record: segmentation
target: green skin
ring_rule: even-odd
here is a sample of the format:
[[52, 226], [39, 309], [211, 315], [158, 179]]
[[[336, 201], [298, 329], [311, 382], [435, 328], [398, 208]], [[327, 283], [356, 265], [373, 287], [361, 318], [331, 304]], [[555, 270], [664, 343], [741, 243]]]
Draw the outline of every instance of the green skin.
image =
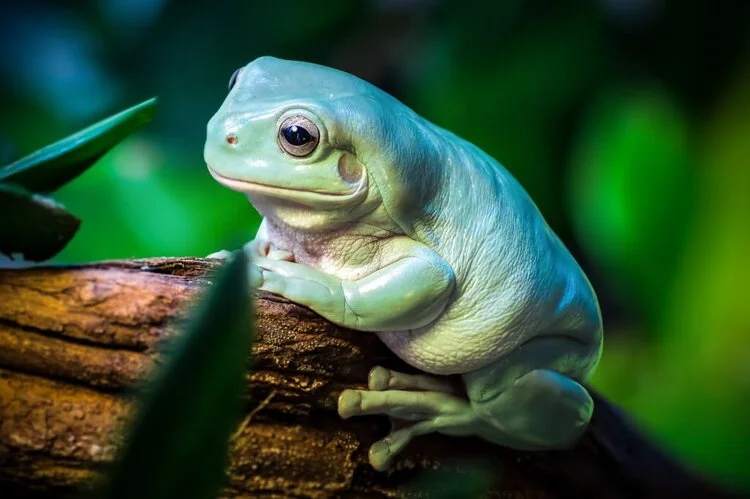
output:
[[[372, 467], [383, 471], [413, 437], [433, 432], [456, 436], [473, 435], [519, 450], [565, 448], [577, 441], [591, 417], [594, 402], [580, 383], [595, 369], [603, 346], [601, 318], [595, 293], [572, 256], [550, 229], [526, 192], [501, 165], [470, 143], [425, 120], [391, 96], [352, 75], [318, 65], [263, 57], [250, 63], [233, 76], [228, 97], [208, 124], [205, 158], [213, 178], [230, 188], [244, 193], [264, 218], [255, 239], [244, 248], [253, 257], [252, 284], [308, 307], [339, 326], [374, 333], [401, 359], [427, 374], [409, 375], [374, 366], [366, 390], [344, 390], [338, 402], [342, 418], [376, 413], [411, 422], [370, 447]], [[458, 374], [464, 385], [460, 390], [444, 376]], [[225, 251], [210, 256], [226, 257]]]

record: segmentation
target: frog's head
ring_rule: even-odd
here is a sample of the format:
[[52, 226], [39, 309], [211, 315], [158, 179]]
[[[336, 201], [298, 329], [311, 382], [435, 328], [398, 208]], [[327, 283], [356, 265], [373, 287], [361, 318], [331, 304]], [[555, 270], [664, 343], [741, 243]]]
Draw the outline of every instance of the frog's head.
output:
[[377, 225], [400, 221], [390, 219], [402, 206], [419, 206], [419, 200], [435, 186], [424, 174], [424, 153], [421, 119], [395, 99], [366, 82], [347, 73], [314, 64], [262, 57], [235, 72], [229, 83], [230, 91], [224, 103], [208, 123], [204, 157], [211, 173], [217, 181], [235, 190], [245, 193], [260, 212], [299, 229], [327, 228], [365, 218]]

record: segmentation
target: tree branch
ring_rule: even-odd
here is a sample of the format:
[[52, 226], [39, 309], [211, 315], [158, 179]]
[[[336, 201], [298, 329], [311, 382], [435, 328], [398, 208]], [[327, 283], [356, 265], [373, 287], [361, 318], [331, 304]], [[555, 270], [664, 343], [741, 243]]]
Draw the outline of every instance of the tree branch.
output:
[[[388, 419], [374, 416], [341, 420], [336, 413], [336, 399], [342, 388], [364, 387], [369, 369], [377, 364], [413, 373], [372, 334], [338, 328], [304, 308], [268, 294], [259, 295], [257, 333], [248, 380], [246, 417], [232, 439], [226, 496], [337, 497], [392, 497], [408, 493], [404, 487], [427, 470], [438, 470], [441, 475], [470, 473], [474, 462], [481, 461], [494, 473], [489, 497], [538, 498], [579, 497], [615, 498], [636, 497], [718, 497], [719, 490], [681, 468], [633, 431], [622, 414], [597, 395], [594, 421], [578, 446], [568, 451], [526, 453], [514, 451], [475, 439], [428, 436], [417, 439], [388, 473], [376, 473], [367, 463], [368, 446], [389, 432]], [[46, 497], [62, 497], [89, 486], [121, 445], [121, 431], [130, 414], [132, 390], [145, 380], [158, 359], [161, 342], [174, 333], [177, 320], [208, 282], [216, 261], [186, 258], [107, 262], [78, 266], [0, 270], [0, 489]]]

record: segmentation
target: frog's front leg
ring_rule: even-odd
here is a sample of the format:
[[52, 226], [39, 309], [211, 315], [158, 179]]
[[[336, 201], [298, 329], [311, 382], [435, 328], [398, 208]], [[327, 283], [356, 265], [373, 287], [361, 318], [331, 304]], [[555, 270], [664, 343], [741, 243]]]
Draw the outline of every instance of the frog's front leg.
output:
[[533, 339], [506, 357], [479, 370], [463, 375], [467, 395], [453, 394], [443, 379], [402, 374], [376, 367], [371, 373], [367, 390], [345, 390], [339, 398], [339, 412], [342, 417], [370, 414], [383, 414], [393, 418], [419, 422], [398, 430], [373, 445], [370, 450], [370, 463], [378, 470], [386, 469], [391, 461], [416, 436], [434, 432], [454, 436], [475, 435], [494, 443], [521, 450], [565, 448], [573, 444], [585, 429], [593, 411], [593, 402], [587, 391], [572, 377], [583, 377], [598, 356], [598, 346], [584, 344], [563, 336], [551, 336]]
[[428, 248], [409, 242], [399, 249], [403, 250], [410, 245], [409, 251], [399, 251], [400, 258], [370, 274], [357, 280], [344, 280], [307, 265], [294, 262], [275, 260], [261, 257], [255, 259], [253, 263], [262, 270], [263, 278], [259, 289], [281, 295], [295, 302], [308, 307], [327, 319], [341, 326], [367, 331], [398, 331], [424, 326], [436, 319], [444, 309], [453, 291], [455, 278], [451, 268], [438, 256]]

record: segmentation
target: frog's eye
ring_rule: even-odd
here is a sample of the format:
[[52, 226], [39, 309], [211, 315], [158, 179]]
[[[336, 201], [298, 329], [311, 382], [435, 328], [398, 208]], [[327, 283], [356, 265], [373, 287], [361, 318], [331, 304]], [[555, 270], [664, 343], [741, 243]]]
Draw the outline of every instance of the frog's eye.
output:
[[318, 127], [310, 120], [303, 116], [293, 116], [284, 120], [279, 129], [278, 138], [279, 144], [284, 151], [293, 156], [298, 157], [303, 157], [312, 153], [319, 143], [320, 133]]
[[230, 78], [228, 85], [228, 90], [231, 91], [235, 84], [238, 76], [242, 68], [238, 68], [238, 69], [234, 71], [234, 72]]

